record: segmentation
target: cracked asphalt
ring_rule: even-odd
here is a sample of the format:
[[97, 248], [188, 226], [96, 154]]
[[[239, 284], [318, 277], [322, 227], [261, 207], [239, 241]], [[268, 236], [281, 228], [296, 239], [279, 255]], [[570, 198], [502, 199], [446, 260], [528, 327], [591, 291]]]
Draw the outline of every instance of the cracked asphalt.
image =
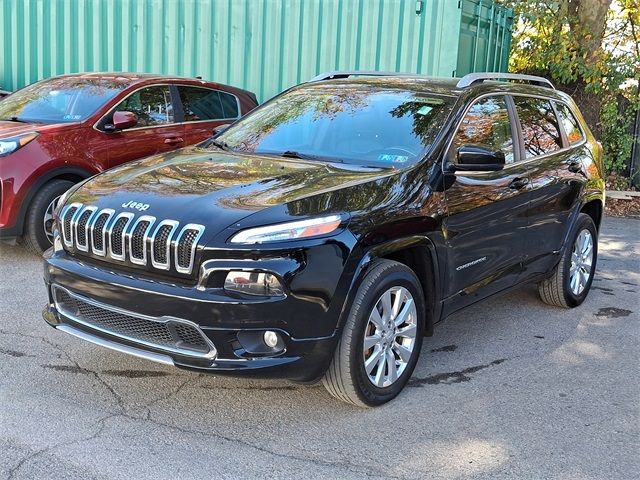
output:
[[46, 301], [40, 261], [17, 247], [0, 247], [0, 478], [17, 479], [50, 478], [144, 479], [205, 478], [399, 478], [498, 479], [502, 478], [635, 479], [640, 471], [640, 314], [640, 221], [610, 218], [603, 223], [597, 276], [590, 296], [578, 310], [560, 310], [540, 303], [534, 286], [473, 306], [438, 325], [435, 337], [425, 339], [421, 358], [408, 387], [398, 399], [378, 409], [362, 410], [337, 402], [319, 386], [301, 386], [282, 381], [264, 381], [200, 375], [153, 363], [90, 345], [46, 326], [40, 312]]

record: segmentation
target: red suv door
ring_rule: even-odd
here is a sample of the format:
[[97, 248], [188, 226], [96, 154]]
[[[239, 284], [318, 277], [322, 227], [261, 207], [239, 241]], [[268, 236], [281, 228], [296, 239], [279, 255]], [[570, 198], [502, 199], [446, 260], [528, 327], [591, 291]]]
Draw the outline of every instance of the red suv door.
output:
[[239, 99], [231, 93], [209, 88], [183, 85], [177, 85], [178, 91], [184, 114], [185, 139], [188, 145], [202, 141], [211, 136], [214, 128], [220, 125], [233, 122], [241, 116]]
[[[174, 113], [177, 99], [173, 99], [169, 85], [154, 85], [141, 88], [130, 94], [115, 107], [100, 123], [98, 128], [105, 132], [108, 148], [109, 168], [113, 167], [125, 162], [176, 149], [186, 145], [184, 137], [184, 126], [180, 123], [176, 123]], [[114, 111], [125, 111], [135, 113], [139, 120], [135, 126], [123, 130], [109, 131]]]

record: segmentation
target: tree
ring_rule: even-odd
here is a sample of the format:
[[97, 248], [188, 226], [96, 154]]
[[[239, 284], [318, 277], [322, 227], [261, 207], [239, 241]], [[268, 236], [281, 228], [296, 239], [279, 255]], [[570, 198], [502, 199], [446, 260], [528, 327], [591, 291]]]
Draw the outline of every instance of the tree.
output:
[[624, 172], [629, 159], [633, 140], [631, 127], [635, 113], [640, 106], [638, 95], [638, 84], [640, 73], [640, 47], [638, 40], [640, 33], [640, 0], [502, 0], [514, 9], [515, 21], [513, 45], [510, 60], [510, 71], [538, 74], [552, 78], [557, 87], [571, 94], [579, 105], [591, 129], [601, 140], [605, 149], [605, 162], [609, 171]]

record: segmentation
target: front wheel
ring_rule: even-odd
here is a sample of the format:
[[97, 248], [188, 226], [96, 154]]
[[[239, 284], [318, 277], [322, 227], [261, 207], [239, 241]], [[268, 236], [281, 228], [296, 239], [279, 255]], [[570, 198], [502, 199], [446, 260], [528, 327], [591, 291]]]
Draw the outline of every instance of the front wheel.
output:
[[548, 304], [560, 307], [569, 308], [577, 307], [586, 299], [592, 283], [597, 261], [598, 233], [592, 218], [588, 214], [581, 213], [578, 217], [568, 244], [560, 261], [553, 271], [551, 276], [539, 283], [539, 293], [542, 300]]
[[25, 248], [32, 253], [40, 255], [53, 244], [53, 213], [57, 205], [59, 198], [75, 183], [65, 180], [53, 180], [42, 187], [36, 194], [27, 212], [25, 223], [25, 233], [22, 240]]
[[374, 263], [360, 285], [330, 366], [323, 379], [324, 386], [334, 397], [361, 407], [377, 406], [389, 401], [398, 395], [409, 379], [416, 365], [422, 344], [425, 304], [423, 292], [419, 281], [414, 272], [403, 264], [388, 260], [379, 260]]

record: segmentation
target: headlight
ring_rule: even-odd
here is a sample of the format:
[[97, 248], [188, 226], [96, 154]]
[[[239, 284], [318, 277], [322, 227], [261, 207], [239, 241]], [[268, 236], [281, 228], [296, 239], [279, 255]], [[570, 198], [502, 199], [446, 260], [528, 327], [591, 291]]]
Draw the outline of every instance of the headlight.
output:
[[5, 156], [17, 150], [31, 141], [39, 135], [34, 132], [27, 134], [10, 138], [0, 139], [0, 157]]
[[230, 243], [236, 243], [251, 244], [293, 240], [323, 235], [336, 231], [342, 222], [342, 218], [338, 215], [330, 216], [267, 226], [248, 229], [240, 232], [231, 238]]

